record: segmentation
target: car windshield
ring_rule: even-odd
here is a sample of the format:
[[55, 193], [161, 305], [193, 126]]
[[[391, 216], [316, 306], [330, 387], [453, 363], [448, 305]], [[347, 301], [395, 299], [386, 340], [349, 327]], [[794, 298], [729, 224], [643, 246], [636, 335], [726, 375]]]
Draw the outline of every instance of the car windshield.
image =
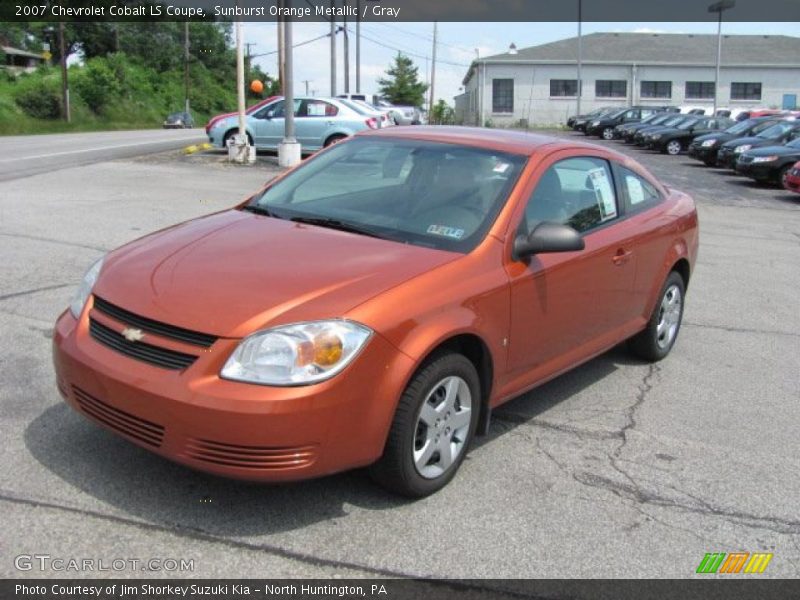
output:
[[368, 109], [367, 107], [356, 101], [345, 99], [339, 98], [337, 100], [346, 106], [350, 108], [356, 112], [361, 115], [369, 115], [378, 112], [376, 109], [372, 108]]
[[756, 136], [765, 139], [775, 139], [782, 136], [789, 131], [793, 129], [796, 125], [791, 122], [780, 122], [774, 124], [761, 132]]
[[319, 225], [349, 230], [404, 243], [465, 253], [471, 251], [484, 237], [500, 210], [526, 162], [525, 156], [472, 147], [415, 140], [392, 140], [376, 138], [355, 138], [336, 145], [312, 159], [253, 198], [245, 208], [268, 213], [277, 218], [312, 221]]
[[699, 122], [700, 119], [694, 118], [689, 118], [675, 126], [679, 129], [684, 130], [688, 129], [694, 125]]
[[758, 121], [754, 119], [749, 119], [744, 121], [739, 122], [725, 130], [725, 133], [736, 135], [745, 134], [751, 131], [755, 132], [758, 127]]
[[641, 120], [641, 124], [650, 123], [656, 121], [663, 116], [663, 115], [659, 113], [655, 113]]
[[675, 116], [665, 120], [662, 124], [665, 126], [671, 127], [676, 126], [682, 122], [687, 119], [684, 114], [679, 116]]
[[785, 145], [788, 147], [790, 147], [794, 149], [800, 149], [800, 138], [797, 138]]
[[607, 118], [612, 119], [616, 118], [625, 113], [628, 109], [626, 108], [610, 112], [605, 115]]

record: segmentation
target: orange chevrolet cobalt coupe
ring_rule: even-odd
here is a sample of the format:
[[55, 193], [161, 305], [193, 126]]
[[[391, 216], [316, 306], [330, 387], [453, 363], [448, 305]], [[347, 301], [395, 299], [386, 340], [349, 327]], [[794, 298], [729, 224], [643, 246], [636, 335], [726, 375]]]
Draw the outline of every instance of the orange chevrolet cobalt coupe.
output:
[[54, 357], [58, 388], [71, 406], [86, 417], [145, 448], [190, 467], [225, 476], [262, 481], [299, 480], [368, 465], [374, 478], [390, 490], [412, 497], [433, 493], [453, 479], [475, 434], [487, 431], [491, 409], [626, 340], [637, 355], [656, 362], [669, 354], [679, 333], [687, 288], [698, 250], [698, 221], [692, 198], [664, 186], [632, 159], [605, 148], [537, 135], [470, 128], [416, 127], [371, 131], [330, 147], [274, 181], [238, 207], [158, 231], [109, 253], [88, 270], [71, 304], [55, 324]]

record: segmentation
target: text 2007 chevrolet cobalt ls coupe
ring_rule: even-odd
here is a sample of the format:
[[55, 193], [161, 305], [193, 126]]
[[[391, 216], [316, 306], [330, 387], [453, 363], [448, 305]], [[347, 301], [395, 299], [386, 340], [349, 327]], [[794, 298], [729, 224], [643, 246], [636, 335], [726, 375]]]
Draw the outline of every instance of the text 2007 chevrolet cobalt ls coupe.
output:
[[244, 479], [278, 481], [315, 477], [369, 464], [376, 481], [401, 494], [420, 497], [440, 489], [455, 475], [475, 434], [486, 430], [491, 409], [624, 341], [645, 360], [661, 360], [671, 351], [679, 332], [687, 287], [698, 250], [698, 221], [692, 198], [665, 187], [635, 161], [606, 148], [520, 133], [461, 128], [418, 127], [371, 131], [325, 150], [271, 183], [240, 206], [156, 232], [109, 253], [90, 268], [69, 307], [58, 320], [53, 343], [58, 389], [78, 412], [137, 444], [193, 468]]

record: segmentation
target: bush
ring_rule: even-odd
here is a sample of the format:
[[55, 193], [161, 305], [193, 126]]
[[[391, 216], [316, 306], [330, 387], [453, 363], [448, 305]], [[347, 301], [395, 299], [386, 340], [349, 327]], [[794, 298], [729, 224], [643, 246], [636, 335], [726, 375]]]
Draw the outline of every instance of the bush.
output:
[[114, 72], [108, 65], [106, 61], [98, 58], [88, 61], [86, 65], [81, 71], [74, 84], [77, 92], [89, 108], [96, 113], [102, 112], [112, 98], [117, 98], [121, 92], [121, 85]]
[[61, 102], [59, 88], [55, 85], [53, 85], [42, 79], [38, 79], [21, 85], [14, 95], [14, 101], [25, 113], [34, 118], [47, 119], [56, 119], [60, 117], [61, 113]]

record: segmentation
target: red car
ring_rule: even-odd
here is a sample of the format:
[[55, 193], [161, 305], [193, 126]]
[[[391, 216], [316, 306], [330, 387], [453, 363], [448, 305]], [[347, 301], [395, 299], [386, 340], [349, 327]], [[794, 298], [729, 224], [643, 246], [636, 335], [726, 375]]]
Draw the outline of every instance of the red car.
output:
[[[273, 101], [281, 97], [282, 96], [271, 96], [267, 98], [246, 109], [246, 114], [251, 114]], [[238, 115], [234, 112], [232, 113], [220, 114], [213, 117], [209, 120], [204, 128], [207, 135], [215, 123], [225, 118]]]
[[492, 409], [627, 340], [633, 352], [650, 362], [664, 359], [676, 343], [699, 241], [696, 207], [690, 196], [665, 186], [634, 160], [605, 147], [531, 134], [493, 129], [419, 126], [368, 131], [331, 146], [271, 182], [239, 206], [153, 233], [109, 253], [91, 266], [68, 309], [57, 320], [53, 341], [57, 388], [66, 400], [80, 414], [146, 449], [190, 467], [225, 476], [264, 481], [298, 480], [368, 465], [376, 481], [401, 494], [424, 497], [451, 481], [476, 434], [487, 432]]
[[784, 186], [787, 190], [800, 193], [800, 161], [796, 162], [793, 167], [793, 168], [789, 170], [783, 180]]

